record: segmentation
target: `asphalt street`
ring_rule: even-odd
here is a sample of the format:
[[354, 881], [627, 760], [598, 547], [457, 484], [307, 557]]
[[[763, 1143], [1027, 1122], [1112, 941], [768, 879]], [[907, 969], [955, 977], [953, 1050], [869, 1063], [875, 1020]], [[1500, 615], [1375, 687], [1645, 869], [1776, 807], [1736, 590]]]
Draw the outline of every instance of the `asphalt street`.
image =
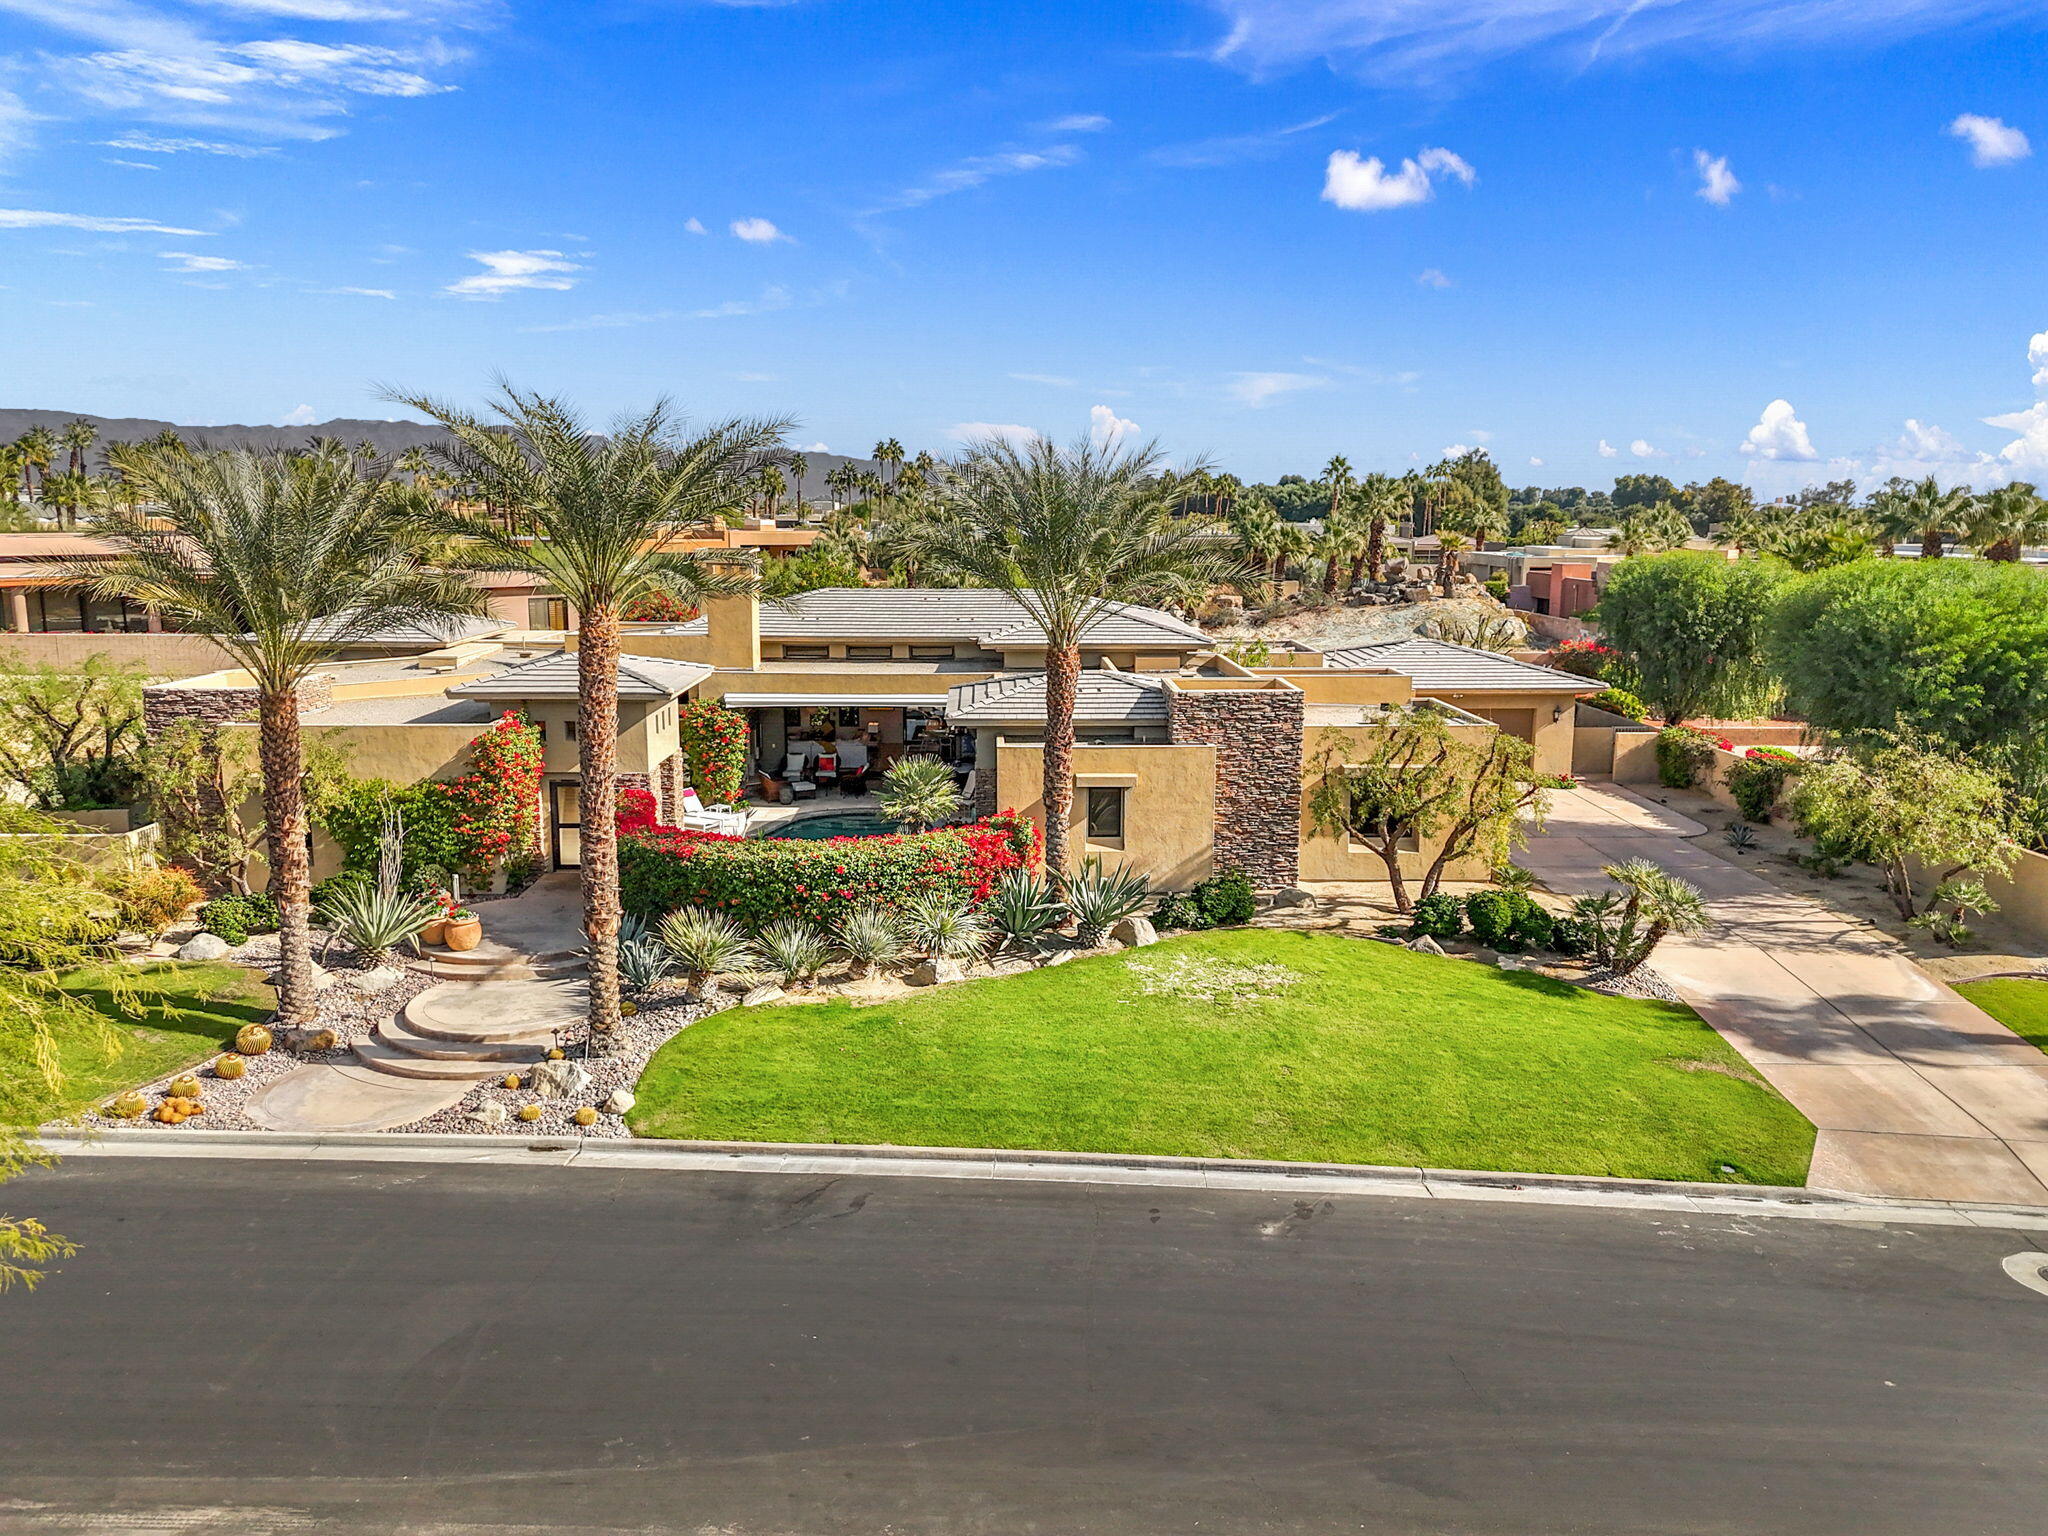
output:
[[2048, 1528], [2048, 1302], [1999, 1267], [2044, 1234], [1347, 1195], [1311, 1198], [1060, 1183], [81, 1157], [0, 1189], [0, 1209], [39, 1216], [84, 1247], [35, 1293], [0, 1296], [0, 1531], [467, 1533], [703, 1533], [707, 1536], [1186, 1536], [1189, 1532], [1480, 1535], [2038, 1536]]

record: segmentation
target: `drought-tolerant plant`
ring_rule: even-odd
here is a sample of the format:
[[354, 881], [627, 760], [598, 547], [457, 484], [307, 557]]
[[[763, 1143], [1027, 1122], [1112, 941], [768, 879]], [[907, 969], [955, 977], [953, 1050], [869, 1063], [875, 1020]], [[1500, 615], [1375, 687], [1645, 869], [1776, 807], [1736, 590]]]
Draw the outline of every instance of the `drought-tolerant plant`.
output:
[[1655, 748], [1660, 782], [1668, 788], [1692, 788], [1712, 768], [1716, 748], [1714, 739], [1690, 727], [1671, 725], [1657, 733]]
[[1571, 916], [1584, 926], [1596, 961], [1619, 976], [1629, 974], [1641, 966], [1668, 933], [1694, 933], [1708, 925], [1700, 889], [1647, 860], [1638, 858], [1605, 867], [1604, 872], [1620, 889], [1580, 898], [1574, 905]]
[[1769, 821], [1771, 811], [1784, 791], [1787, 782], [1802, 766], [1801, 760], [1794, 756], [1765, 756], [1754, 751], [1730, 765], [1725, 774], [1725, 782], [1745, 821], [1761, 824]]
[[144, 866], [132, 869], [102, 870], [94, 876], [94, 884], [117, 902], [122, 931], [143, 933], [155, 938], [180, 918], [204, 894], [189, 874], [180, 869]]
[[448, 786], [432, 780], [403, 786], [381, 778], [353, 779], [332, 786], [323, 797], [315, 818], [341, 852], [344, 870], [373, 875], [382, 856], [385, 831], [391, 816], [397, 816], [403, 832], [401, 883], [410, 887], [426, 883], [429, 868], [446, 870], [468, 864], [456, 837], [457, 810]]
[[951, 766], [935, 757], [917, 757], [901, 760], [883, 777], [876, 803], [882, 815], [910, 831], [921, 831], [956, 818], [962, 807]]
[[1638, 695], [1629, 689], [1610, 686], [1584, 701], [1593, 707], [1637, 721], [1645, 721], [1649, 716], [1649, 707]]
[[1724, 831], [1725, 840], [1737, 853], [1745, 853], [1757, 846], [1757, 839], [1751, 827], [1745, 823], [1738, 822], [1728, 826]]
[[1498, 948], [1511, 941], [1519, 901], [1527, 901], [1516, 893], [1496, 890], [1479, 890], [1468, 895], [1465, 900], [1465, 913], [1474, 940], [1481, 945]]
[[427, 923], [444, 914], [442, 904], [422, 893], [402, 887], [404, 837], [401, 823], [395, 810], [388, 814], [375, 878], [332, 883], [318, 913], [336, 937], [352, 947], [371, 966], [385, 965], [400, 945], [415, 939]]
[[644, 921], [635, 915], [622, 920], [618, 941], [618, 959], [622, 983], [630, 992], [643, 993], [650, 992], [675, 973], [678, 965], [667, 948], [650, 934]]
[[1965, 923], [1966, 916], [1997, 911], [1999, 905], [1990, 895], [1982, 882], [1974, 879], [1949, 879], [1941, 882], [1931, 894], [1926, 910], [1911, 920], [1911, 926], [1925, 929], [1939, 942], [1952, 947], [1959, 947], [1971, 941], [1975, 936]]
[[1025, 869], [1013, 869], [997, 877], [984, 908], [987, 920], [1005, 947], [1027, 953], [1037, 950], [1043, 938], [1065, 921], [1066, 909], [1044, 881]]
[[832, 946], [823, 931], [809, 923], [794, 919], [784, 919], [767, 925], [756, 938], [757, 948], [771, 971], [780, 976], [785, 985], [793, 985], [814, 979], [830, 958]]
[[849, 960], [854, 976], [865, 976], [878, 966], [884, 966], [899, 958], [905, 950], [904, 926], [893, 912], [877, 903], [869, 902], [855, 906], [841, 918], [834, 935], [837, 948]]
[[990, 925], [963, 902], [942, 893], [932, 893], [911, 898], [902, 906], [902, 917], [906, 936], [911, 949], [937, 959], [966, 958], [984, 953], [990, 939]]
[[660, 940], [685, 969], [692, 992], [700, 992], [712, 974], [749, 971], [759, 958], [743, 930], [729, 917], [702, 908], [688, 907], [667, 914], [660, 926]]
[[277, 931], [279, 915], [275, 901], [265, 892], [251, 892], [246, 894], [232, 893], [213, 898], [200, 907], [199, 919], [202, 930], [216, 935], [232, 946], [244, 943], [253, 934]]
[[1783, 566], [1760, 560], [1731, 561], [1719, 552], [1676, 551], [1626, 559], [1615, 567], [1601, 594], [1596, 616], [1607, 641], [1625, 660], [1632, 675], [1627, 684], [1672, 724], [1695, 717], [1745, 718], [1768, 701], [1777, 684], [1766, 654], [1766, 627], [1786, 577]]
[[1197, 884], [1189, 894], [1208, 927], [1232, 926], [1249, 921], [1257, 908], [1254, 888], [1248, 876], [1240, 870], [1229, 870], [1213, 876]]
[[1440, 941], [1456, 938], [1464, 928], [1466, 899], [1446, 892], [1436, 892], [1418, 901], [1414, 906], [1408, 931], [1411, 936], [1431, 938]]
[[1128, 867], [1106, 870], [1100, 854], [1087, 857], [1067, 882], [1065, 902], [1076, 923], [1078, 936], [1085, 945], [1099, 944], [1118, 923], [1142, 910], [1151, 895], [1146, 876]]

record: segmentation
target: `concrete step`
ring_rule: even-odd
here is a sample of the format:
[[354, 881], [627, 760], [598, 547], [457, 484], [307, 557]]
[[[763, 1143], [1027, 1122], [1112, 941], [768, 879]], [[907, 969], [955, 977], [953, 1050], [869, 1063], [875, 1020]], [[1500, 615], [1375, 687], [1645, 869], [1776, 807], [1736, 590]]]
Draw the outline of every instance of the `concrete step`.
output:
[[375, 1032], [377, 1040], [406, 1054], [425, 1059], [459, 1062], [529, 1064], [543, 1060], [553, 1040], [552, 1032], [525, 1040], [454, 1041], [418, 1034], [396, 1018], [379, 1023]]
[[391, 1076], [445, 1082], [483, 1081], [499, 1076], [511, 1068], [503, 1061], [445, 1060], [414, 1055], [376, 1037], [355, 1042], [351, 1049], [358, 1063], [371, 1070]]
[[554, 1032], [576, 1026], [584, 1017], [586, 994], [580, 983], [568, 979], [449, 981], [425, 990], [405, 1004], [400, 1023], [411, 1035], [461, 1044], [552, 1045]]
[[487, 939], [469, 951], [451, 951], [439, 946], [425, 946], [419, 955], [408, 962], [412, 968], [440, 978], [454, 980], [524, 980], [581, 974], [586, 966], [577, 951], [565, 950], [533, 954]]

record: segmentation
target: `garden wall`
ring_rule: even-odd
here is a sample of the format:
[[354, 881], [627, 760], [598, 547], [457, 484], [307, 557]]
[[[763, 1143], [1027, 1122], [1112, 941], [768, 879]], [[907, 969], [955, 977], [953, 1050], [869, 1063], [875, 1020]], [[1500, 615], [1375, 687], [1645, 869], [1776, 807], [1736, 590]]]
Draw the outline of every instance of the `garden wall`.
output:
[[152, 677], [180, 680], [234, 665], [233, 659], [207, 634], [165, 633], [0, 633], [0, 665], [48, 665], [69, 670], [97, 655]]
[[[1655, 728], [1580, 701], [1575, 707], [1570, 774], [1579, 778], [1610, 779], [1626, 782], [1645, 782], [1641, 779], [1625, 780], [1617, 767], [1617, 760], [1632, 771], [1637, 765], [1630, 753], [1642, 744], [1632, 738], [1654, 742]], [[1656, 780], [1655, 763], [1651, 756], [1648, 781]]]
[[0, 834], [0, 842], [19, 846], [53, 848], [85, 864], [100, 867], [129, 867], [153, 863], [162, 828], [156, 822], [124, 831], [82, 831], [54, 836], [39, 834]]

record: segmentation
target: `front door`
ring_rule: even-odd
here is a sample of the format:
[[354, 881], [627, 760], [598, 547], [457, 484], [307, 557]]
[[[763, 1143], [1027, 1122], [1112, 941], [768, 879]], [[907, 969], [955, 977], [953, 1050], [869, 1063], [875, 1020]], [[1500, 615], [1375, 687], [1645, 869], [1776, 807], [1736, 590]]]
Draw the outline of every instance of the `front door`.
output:
[[574, 868], [580, 866], [580, 784], [576, 780], [553, 781], [550, 786], [553, 862], [555, 868]]

